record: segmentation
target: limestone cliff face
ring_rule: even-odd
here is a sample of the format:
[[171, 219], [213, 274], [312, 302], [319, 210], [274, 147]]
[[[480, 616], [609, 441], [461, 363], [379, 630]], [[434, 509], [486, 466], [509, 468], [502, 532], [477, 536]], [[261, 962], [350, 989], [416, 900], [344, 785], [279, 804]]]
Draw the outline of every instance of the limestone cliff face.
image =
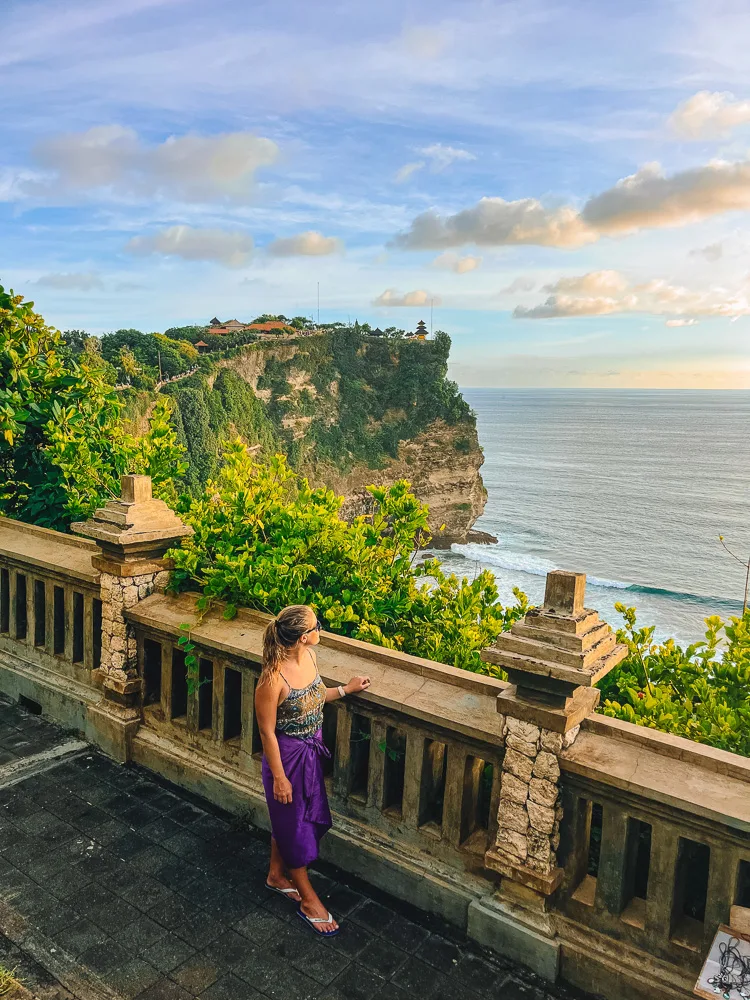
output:
[[217, 361], [216, 366], [217, 371], [208, 377], [209, 385], [212, 386], [220, 369], [225, 368], [235, 371], [246, 382], [250, 385], [258, 398], [263, 398], [267, 401], [269, 396], [257, 388], [259, 379], [265, 370], [269, 361], [274, 360], [282, 362], [290, 361], [297, 354], [298, 348], [297, 344], [281, 345], [270, 342], [264, 350], [246, 349], [231, 358], [223, 358]]
[[433, 535], [432, 548], [448, 547], [452, 542], [464, 542], [474, 523], [483, 512], [487, 496], [480, 472], [484, 457], [477, 439], [476, 428], [463, 423], [456, 426], [450, 426], [438, 419], [415, 438], [400, 442], [398, 457], [379, 470], [359, 466], [345, 475], [328, 468], [310, 468], [309, 473], [313, 481], [322, 481], [346, 498], [343, 514], [348, 517], [370, 512], [372, 499], [365, 487], [372, 485], [386, 485], [401, 479], [409, 480], [416, 496], [429, 506], [430, 526]]

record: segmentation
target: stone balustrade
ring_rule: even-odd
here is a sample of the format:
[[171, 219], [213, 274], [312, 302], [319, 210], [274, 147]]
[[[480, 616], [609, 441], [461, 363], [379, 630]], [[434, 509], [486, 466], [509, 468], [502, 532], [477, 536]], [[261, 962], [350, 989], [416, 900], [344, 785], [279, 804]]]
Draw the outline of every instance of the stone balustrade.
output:
[[[374, 682], [368, 692], [325, 706], [324, 736], [331, 753], [326, 777], [335, 825], [323, 842], [327, 858], [390, 892], [450, 921], [481, 943], [522, 962], [550, 980], [559, 978], [609, 998], [675, 999], [688, 996], [718, 923], [747, 928], [750, 917], [750, 762], [734, 755], [593, 714], [599, 695], [594, 683], [625, 654], [608, 626], [584, 606], [585, 577], [559, 572], [549, 575], [544, 606], [531, 612], [482, 655], [508, 672], [508, 683], [324, 632], [319, 649], [320, 673], [331, 686], [367, 672]], [[0, 688], [78, 729], [118, 759], [135, 761], [261, 826], [268, 825], [260, 778], [260, 740], [253, 707], [266, 616], [246, 609], [227, 622], [219, 605], [199, 616], [193, 594], [165, 595], [165, 546], [187, 530], [150, 496], [149, 484], [126, 476], [123, 501], [104, 508], [83, 529], [95, 542], [0, 519]], [[197, 684], [189, 683], [180, 638], [188, 629], [198, 660]]]
[[[95, 697], [90, 691], [92, 673], [101, 666], [103, 606], [98, 572], [91, 563], [98, 550], [93, 542], [0, 517], [0, 663], [21, 657], [28, 667], [17, 673], [15, 682], [3, 690], [16, 696], [36, 700], [35, 691], [41, 678], [61, 695], [68, 689], [84, 699]], [[81, 720], [79, 711], [70, 721]]]
[[[416, 861], [422, 854], [462, 872], [483, 870], [484, 853], [494, 839], [500, 788], [500, 767], [503, 755], [502, 718], [496, 712], [496, 699], [504, 683], [323, 632], [318, 652], [319, 671], [330, 687], [345, 682], [354, 674], [369, 673], [373, 691], [326, 705], [324, 735], [332, 756], [327, 766], [330, 801], [343, 829], [364, 831], [370, 844], [393, 853], [393, 862], [408, 844]], [[163, 740], [169, 740], [181, 758], [203, 757], [217, 775], [227, 776], [226, 787], [217, 786], [217, 795], [233, 806], [233, 782], [248, 782], [257, 797], [252, 806], [260, 826], [266, 823], [260, 780], [261, 743], [254, 713], [254, 690], [260, 671], [262, 635], [269, 616], [242, 609], [231, 623], [223, 618], [221, 605], [198, 621], [194, 595], [169, 596], [156, 594], [126, 613], [136, 632], [144, 687], [144, 724], [133, 746], [134, 757], [151, 766]], [[185, 657], [177, 642], [190, 624], [190, 639], [199, 660], [198, 687], [188, 684]]]

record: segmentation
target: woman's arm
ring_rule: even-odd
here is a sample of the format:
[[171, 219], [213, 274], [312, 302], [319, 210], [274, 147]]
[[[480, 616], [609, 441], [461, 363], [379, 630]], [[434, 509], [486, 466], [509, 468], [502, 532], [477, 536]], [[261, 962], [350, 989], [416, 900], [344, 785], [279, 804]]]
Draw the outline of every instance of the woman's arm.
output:
[[358, 676], [350, 679], [346, 685], [330, 688], [326, 688], [326, 703], [337, 700], [349, 694], [353, 694], [368, 689], [371, 683], [370, 678], [366, 676]]
[[256, 684], [255, 695], [255, 709], [264, 753], [274, 780], [273, 797], [280, 803], [287, 804], [292, 802], [292, 787], [285, 774], [275, 732], [280, 686], [283, 682], [279, 679], [262, 684]]

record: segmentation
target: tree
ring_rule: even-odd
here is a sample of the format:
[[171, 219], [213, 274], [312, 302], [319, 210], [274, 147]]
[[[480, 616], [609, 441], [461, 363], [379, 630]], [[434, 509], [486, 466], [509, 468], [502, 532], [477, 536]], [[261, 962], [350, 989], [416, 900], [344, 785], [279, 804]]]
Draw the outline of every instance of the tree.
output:
[[62, 332], [62, 339], [65, 345], [75, 357], [86, 349], [87, 341], [91, 339], [85, 330], [74, 329], [68, 330]]
[[109, 368], [95, 351], [85, 351], [73, 359], [58, 331], [48, 326], [28, 301], [0, 287], [0, 514], [65, 531], [72, 521], [87, 517], [108, 498], [119, 496], [119, 477], [128, 471], [152, 474], [156, 494], [176, 503], [176, 483], [186, 468], [169, 419], [171, 405], [163, 398], [153, 410], [148, 433], [139, 439], [125, 432], [121, 419], [122, 403], [112, 384]]
[[200, 340], [204, 339], [208, 329], [206, 326], [189, 325], [189, 326], [170, 328], [164, 331], [164, 336], [172, 340], [177, 340], [187, 342], [194, 344]]

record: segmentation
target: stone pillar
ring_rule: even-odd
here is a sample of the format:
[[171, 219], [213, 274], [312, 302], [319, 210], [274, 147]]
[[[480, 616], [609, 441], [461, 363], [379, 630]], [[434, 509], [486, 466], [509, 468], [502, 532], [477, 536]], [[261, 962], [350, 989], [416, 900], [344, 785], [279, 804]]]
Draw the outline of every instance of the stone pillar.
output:
[[127, 760], [130, 754], [130, 741], [140, 721], [141, 681], [138, 675], [136, 642], [133, 630], [125, 618], [125, 611], [150, 595], [155, 588], [163, 589], [168, 580], [170, 564], [164, 557], [166, 551], [192, 532], [163, 501], [153, 498], [151, 477], [142, 475], [124, 475], [121, 480], [121, 499], [110, 501], [87, 521], [72, 524], [70, 530], [96, 540], [100, 551], [92, 559], [92, 565], [99, 570], [102, 606], [102, 637], [101, 666], [96, 673], [103, 689], [103, 701], [88, 713], [97, 732], [97, 739], [116, 759]]
[[503, 730], [507, 747], [503, 763], [496, 843], [486, 853], [485, 866], [503, 876], [495, 902], [495, 921], [488, 921], [484, 912], [486, 943], [508, 953], [554, 981], [560, 952], [547, 904], [564, 876], [557, 860], [562, 817], [559, 755], [576, 740], [582, 720], [594, 710], [600, 697], [594, 685], [627, 655], [626, 647], [617, 643], [610, 625], [600, 620], [597, 612], [584, 607], [585, 575], [555, 570], [547, 575], [544, 606], [532, 610], [481, 654], [483, 660], [505, 668], [512, 685], [498, 696], [497, 710], [506, 718]]

